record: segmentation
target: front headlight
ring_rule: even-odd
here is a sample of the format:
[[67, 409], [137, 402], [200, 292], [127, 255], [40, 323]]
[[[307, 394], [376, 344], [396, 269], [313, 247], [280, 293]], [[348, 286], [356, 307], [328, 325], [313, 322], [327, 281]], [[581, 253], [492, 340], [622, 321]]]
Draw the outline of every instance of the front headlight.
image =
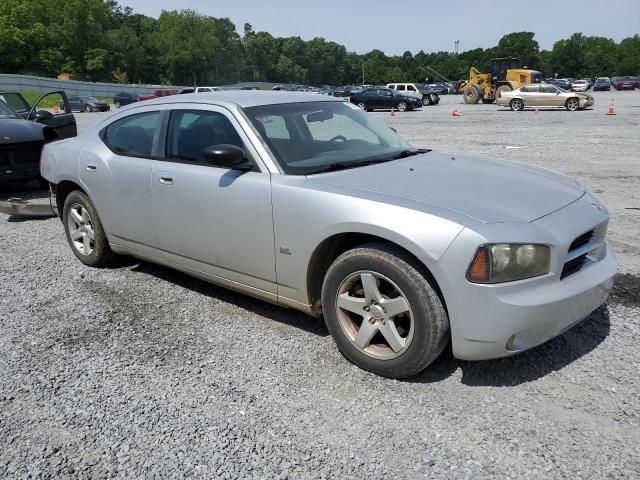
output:
[[525, 244], [486, 244], [478, 248], [467, 271], [466, 277], [468, 281], [475, 283], [493, 284], [525, 279], [547, 274], [550, 268], [550, 249], [547, 245]]

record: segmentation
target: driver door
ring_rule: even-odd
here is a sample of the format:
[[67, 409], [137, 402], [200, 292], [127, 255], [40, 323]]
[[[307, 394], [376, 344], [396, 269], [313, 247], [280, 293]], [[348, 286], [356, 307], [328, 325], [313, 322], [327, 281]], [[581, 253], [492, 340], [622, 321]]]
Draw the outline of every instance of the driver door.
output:
[[249, 172], [208, 164], [202, 152], [210, 145], [229, 144], [243, 148], [249, 159], [257, 159], [258, 155], [235, 118], [226, 110], [218, 106], [173, 105], [167, 123], [165, 145], [153, 167], [152, 181], [153, 214], [159, 242], [164, 258], [178, 268], [219, 280], [231, 287], [249, 288], [258, 294], [275, 298], [276, 292], [274, 237], [271, 203], [271, 176], [256, 164]]
[[[43, 94], [31, 108], [28, 114], [27, 119], [36, 121], [48, 125], [56, 131], [61, 139], [73, 137], [77, 136], [77, 128], [76, 121], [74, 116], [68, 99], [64, 91], [54, 91]], [[46, 116], [41, 119], [37, 119], [38, 107], [43, 106], [43, 110], [48, 104], [55, 105], [51, 116]], [[65, 107], [61, 109], [58, 105]]]

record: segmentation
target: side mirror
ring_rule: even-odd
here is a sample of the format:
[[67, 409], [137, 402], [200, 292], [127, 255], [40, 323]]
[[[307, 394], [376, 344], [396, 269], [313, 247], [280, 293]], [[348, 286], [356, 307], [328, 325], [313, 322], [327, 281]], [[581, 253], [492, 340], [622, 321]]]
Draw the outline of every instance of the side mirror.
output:
[[33, 117], [33, 120], [37, 122], [43, 121], [45, 120], [49, 120], [53, 118], [53, 114], [50, 112], [46, 110], [38, 110]]
[[206, 147], [203, 151], [203, 155], [208, 164], [219, 167], [240, 170], [249, 170], [253, 167], [247, 160], [244, 150], [234, 145], [226, 144], [219, 144]]

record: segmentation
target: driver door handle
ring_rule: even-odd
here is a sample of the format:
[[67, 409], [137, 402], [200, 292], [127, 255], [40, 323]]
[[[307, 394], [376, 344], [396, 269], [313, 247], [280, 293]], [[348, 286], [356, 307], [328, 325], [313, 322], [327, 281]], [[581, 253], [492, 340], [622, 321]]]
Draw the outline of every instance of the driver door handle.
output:
[[94, 172], [97, 170], [97, 166], [94, 164], [87, 164], [86, 163], [85, 168], [88, 172]]
[[166, 185], [172, 185], [174, 180], [172, 175], [168, 173], [160, 173], [159, 176], [159, 183]]

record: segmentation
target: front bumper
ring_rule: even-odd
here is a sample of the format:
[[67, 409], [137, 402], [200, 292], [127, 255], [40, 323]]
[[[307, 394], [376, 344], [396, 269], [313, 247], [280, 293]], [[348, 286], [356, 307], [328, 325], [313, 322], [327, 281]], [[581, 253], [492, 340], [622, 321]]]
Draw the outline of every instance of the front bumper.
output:
[[[595, 200], [586, 193], [582, 198], [564, 208], [531, 223], [488, 225], [463, 231], [449, 248], [439, 263], [445, 278], [440, 284], [450, 317], [453, 352], [458, 359], [479, 360], [509, 356], [536, 346], [555, 337], [583, 319], [605, 302], [612, 287], [617, 265], [613, 252], [605, 248], [599, 261], [588, 264], [575, 274], [560, 279], [570, 242], [585, 232], [609, 221], [606, 211], [591, 207]], [[464, 273], [478, 245], [496, 242], [529, 243], [549, 244], [552, 254], [551, 273], [540, 277], [494, 285], [473, 284], [464, 279]]]

